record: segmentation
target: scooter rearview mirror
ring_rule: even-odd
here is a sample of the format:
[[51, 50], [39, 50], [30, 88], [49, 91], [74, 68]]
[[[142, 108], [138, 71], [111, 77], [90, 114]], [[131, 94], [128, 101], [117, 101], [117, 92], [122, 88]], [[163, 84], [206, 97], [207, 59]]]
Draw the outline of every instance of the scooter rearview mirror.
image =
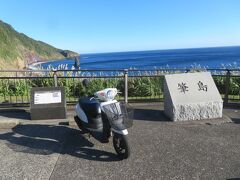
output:
[[85, 88], [89, 86], [89, 82], [90, 83], [88, 79], [84, 79], [82, 82], [82, 83]]

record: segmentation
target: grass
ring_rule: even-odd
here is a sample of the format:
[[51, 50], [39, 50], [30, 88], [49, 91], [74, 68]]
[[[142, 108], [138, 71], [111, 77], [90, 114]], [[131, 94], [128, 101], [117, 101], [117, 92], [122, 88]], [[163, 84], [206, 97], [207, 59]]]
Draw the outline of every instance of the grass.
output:
[[[115, 87], [121, 92], [122, 92], [118, 98], [123, 100], [124, 96], [124, 80], [122, 77], [116, 78], [99, 78], [95, 77], [90, 79], [90, 84], [87, 89], [83, 87], [82, 82], [84, 77], [75, 78], [71, 78], [73, 74], [68, 74], [69, 78], [58, 78], [58, 86], [62, 86], [65, 87], [66, 99], [68, 101], [77, 101], [78, 98], [82, 96], [88, 96], [99, 90], [109, 87]], [[49, 87], [54, 86], [53, 78], [38, 77], [40, 78], [28, 79], [0, 79], [0, 103], [5, 101], [10, 102], [29, 102], [30, 91], [32, 87]], [[129, 77], [128, 82], [128, 93], [129, 101], [142, 101], [147, 99], [150, 100], [158, 100], [163, 99], [163, 76], [157, 76], [155, 77]], [[233, 99], [240, 100], [240, 77], [231, 77], [230, 81], [229, 92], [229, 99]], [[225, 90], [225, 83], [226, 77], [214, 76], [214, 79], [220, 93], [224, 98]], [[54, 75], [50, 72], [49, 76], [51, 77]]]
[[[62, 86], [65, 87], [65, 92], [67, 100], [75, 100], [81, 96], [90, 96], [95, 92], [103, 89], [109, 87], [115, 87], [121, 92], [120, 98], [124, 97], [124, 82], [123, 78], [107, 78], [103, 79], [95, 78], [90, 80], [90, 84], [88, 88], [84, 88], [82, 84], [83, 78], [58, 78], [58, 86]], [[32, 87], [49, 87], [54, 86], [53, 78], [48, 78], [40, 77], [33, 79], [14, 79], [16, 80], [4, 79], [0, 80], [0, 96], [1, 100], [10, 101], [16, 101], [16, 98], [21, 101], [26, 101]], [[141, 78], [129, 78], [129, 95], [128, 93], [130, 99], [137, 99], [150, 98], [154, 99], [156, 97], [160, 97], [162, 94], [161, 86], [162, 82], [162, 77], [145, 77]]]

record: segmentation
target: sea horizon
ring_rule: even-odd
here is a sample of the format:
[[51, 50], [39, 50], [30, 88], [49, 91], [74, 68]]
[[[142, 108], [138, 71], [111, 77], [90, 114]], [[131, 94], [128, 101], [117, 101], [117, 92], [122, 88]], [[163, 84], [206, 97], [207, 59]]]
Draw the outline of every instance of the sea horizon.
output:
[[[240, 46], [223, 46], [219, 47], [208, 47], [194, 48], [172, 49], [149, 50], [137, 51], [113, 52], [91, 53], [84, 54], [80, 54], [80, 68], [85, 70], [89, 69], [91, 70], [98, 69], [102, 70], [107, 69], [140, 69], [173, 68], [232, 68], [232, 67], [236, 68], [240, 67]], [[42, 62], [35, 66], [45, 69], [55, 68], [56, 69], [68, 69], [70, 70], [74, 68], [74, 59], [64, 59], [60, 60], [51, 60], [44, 62]]]
[[95, 52], [90, 52], [80, 53], [79, 51], [80, 56], [83, 55], [101, 54], [118, 53], [140, 52], [157, 51], [163, 51], [180, 50], [184, 50], [199, 49], [203, 49], [220, 48], [225, 48], [240, 47], [240, 45], [225, 45], [221, 46], [208, 46], [204, 47], [206, 46], [198, 47], [191, 47], [175, 48], [169, 48], [151, 49], [135, 50], [129, 50], [111, 51]]

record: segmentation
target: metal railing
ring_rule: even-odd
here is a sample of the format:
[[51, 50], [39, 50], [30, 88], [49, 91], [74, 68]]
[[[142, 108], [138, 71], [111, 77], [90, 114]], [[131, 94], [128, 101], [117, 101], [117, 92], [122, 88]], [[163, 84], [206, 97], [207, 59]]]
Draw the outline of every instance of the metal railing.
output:
[[[163, 85], [164, 75], [168, 74], [197, 71], [210, 71], [212, 74], [219, 91], [225, 103], [228, 103], [229, 101], [240, 102], [240, 69], [163, 69], [151, 69], [149, 70], [33, 70], [0, 70], [0, 106], [7, 105], [28, 105], [30, 101], [30, 91], [31, 87], [40, 87], [61, 86], [65, 87], [67, 103], [74, 103], [78, 100], [79, 96], [89, 95], [98, 90], [108, 87], [117, 87], [122, 92], [118, 98], [120, 100], [124, 100], [125, 102], [142, 101], [163, 101]], [[83, 79], [91, 79], [90, 87], [86, 90], [81, 83]]]

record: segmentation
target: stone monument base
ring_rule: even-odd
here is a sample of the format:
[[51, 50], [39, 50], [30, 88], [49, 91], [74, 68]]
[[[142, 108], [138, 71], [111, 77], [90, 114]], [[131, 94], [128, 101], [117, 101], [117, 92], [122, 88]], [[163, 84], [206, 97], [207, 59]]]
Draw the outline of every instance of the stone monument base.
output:
[[222, 118], [222, 114], [223, 104], [222, 102], [207, 102], [203, 103], [185, 104], [177, 104], [173, 109], [174, 112], [172, 113], [173, 117], [171, 119], [174, 121], [179, 121], [198, 120], [207, 119]]

